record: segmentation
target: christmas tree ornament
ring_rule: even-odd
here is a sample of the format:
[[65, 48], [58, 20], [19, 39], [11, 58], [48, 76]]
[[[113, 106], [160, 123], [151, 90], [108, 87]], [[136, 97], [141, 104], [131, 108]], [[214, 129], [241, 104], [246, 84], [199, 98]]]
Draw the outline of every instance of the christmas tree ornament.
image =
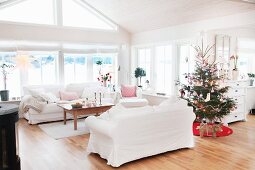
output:
[[207, 93], [207, 95], [205, 101], [206, 102], [210, 101], [210, 93]]

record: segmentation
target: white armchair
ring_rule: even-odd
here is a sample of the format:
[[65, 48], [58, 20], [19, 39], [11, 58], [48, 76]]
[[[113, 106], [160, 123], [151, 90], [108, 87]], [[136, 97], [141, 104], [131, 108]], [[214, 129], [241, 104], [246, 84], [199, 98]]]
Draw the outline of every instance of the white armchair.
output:
[[[122, 104], [125, 107], [142, 107], [148, 105], [148, 103], [147, 99], [143, 99], [142, 96], [142, 89], [138, 87], [135, 86], [125, 85], [125, 87], [123, 88], [123, 84], [122, 87], [118, 89], [118, 103]], [[136, 87], [135, 94], [135, 95], [131, 97], [132, 96], [123, 95], [124, 93], [123, 94], [123, 89], [125, 89], [129, 88], [133, 88]]]

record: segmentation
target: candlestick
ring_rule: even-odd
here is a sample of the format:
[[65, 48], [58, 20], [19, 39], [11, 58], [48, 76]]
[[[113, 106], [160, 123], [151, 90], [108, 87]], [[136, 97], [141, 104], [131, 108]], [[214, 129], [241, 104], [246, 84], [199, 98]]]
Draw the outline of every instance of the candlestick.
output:
[[100, 95], [100, 101], [99, 105], [102, 105], [101, 100], [101, 92], [99, 93]]

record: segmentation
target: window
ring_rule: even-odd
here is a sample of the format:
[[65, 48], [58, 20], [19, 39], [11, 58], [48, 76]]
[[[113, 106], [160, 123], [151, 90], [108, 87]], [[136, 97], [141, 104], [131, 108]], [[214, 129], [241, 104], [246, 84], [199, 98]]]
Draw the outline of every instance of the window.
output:
[[56, 77], [57, 72], [56, 67], [56, 62], [57, 54], [52, 53], [38, 52], [31, 52], [29, 57], [31, 62], [30, 61], [30, 66], [27, 70], [28, 78], [28, 84], [31, 85], [48, 84], [52, 84], [56, 83], [57, 78]]
[[83, 54], [65, 54], [64, 57], [64, 74], [65, 82], [66, 84], [71, 83], [73, 83], [86, 82], [87, 78], [87, 56]]
[[195, 50], [189, 45], [180, 45], [179, 48], [179, 80], [182, 83], [186, 83], [185, 74], [188, 73], [192, 73], [194, 71], [195, 67]]
[[143, 87], [144, 85], [146, 80], [149, 80], [150, 83], [151, 79], [151, 49], [145, 48], [143, 49], [138, 49], [138, 67], [140, 67], [144, 69], [146, 71], [146, 75], [141, 84]]
[[8, 21], [21, 22], [27, 23], [46, 24], [55, 24], [54, 21], [55, 16], [54, 11], [54, 0], [22, 0], [24, 1], [5, 2], [10, 4], [7, 4], [0, 9], [0, 20]]
[[171, 45], [167, 45], [165, 46], [157, 46], [156, 49], [155, 54], [156, 58], [156, 68], [155, 72], [157, 77], [156, 84], [156, 90], [157, 92], [161, 92], [169, 94], [173, 94], [173, 84], [174, 86], [173, 79], [173, 66], [172, 51], [172, 47]]
[[[15, 59], [16, 53], [12, 52], [0, 52], [0, 65], [4, 63], [8, 65], [12, 65], [15, 67], [10, 69], [9, 68], [9, 73], [7, 76], [7, 90], [11, 91], [10, 92], [10, 97], [20, 97], [21, 94], [20, 89], [20, 71], [17, 66], [16, 68]], [[0, 72], [0, 78], [1, 82], [0, 87], [1, 90], [4, 89], [3, 78], [2, 72]]]
[[[115, 70], [115, 59], [117, 56], [117, 54], [97, 54], [93, 56], [93, 81], [97, 81], [97, 79], [101, 73], [102, 74], [110, 73], [111, 77], [112, 75], [111, 83], [115, 83], [116, 81], [116, 75], [117, 77]], [[96, 64], [97, 62], [98, 61], [102, 61], [103, 65], [100, 65], [102, 66]]]
[[63, 4], [62, 2], [63, 8], [63, 25], [66, 26], [80, 27], [89, 28], [104, 29], [111, 30], [116, 29], [112, 24], [104, 18], [97, 13], [86, 4], [83, 2], [72, 0], [63, 0]]
[[247, 77], [247, 73], [254, 73], [255, 71], [255, 40], [253, 39], [240, 39], [238, 42], [239, 53], [238, 54], [239, 58], [238, 59], [238, 68], [240, 76], [242, 76]]
[[53, 25], [66, 26], [86, 28], [90, 28], [110, 30], [117, 30], [117, 25], [115, 24], [106, 17], [92, 7], [86, 2], [82, 0], [8, 0], [10, 1], [5, 1], [1, 3], [0, 14], [0, 20], [5, 21], [19, 22], [26, 23], [44, 24]]

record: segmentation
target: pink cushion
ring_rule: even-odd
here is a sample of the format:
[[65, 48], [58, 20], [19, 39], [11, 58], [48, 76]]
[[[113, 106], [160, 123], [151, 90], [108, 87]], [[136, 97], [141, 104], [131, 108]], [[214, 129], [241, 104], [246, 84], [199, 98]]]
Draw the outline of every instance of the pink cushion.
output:
[[60, 99], [63, 100], [70, 100], [68, 101], [73, 100], [79, 99], [79, 97], [76, 92], [71, 92], [62, 91], [58, 92], [60, 93]]
[[136, 91], [137, 87], [136, 86], [128, 85], [121, 85], [121, 91], [122, 97], [136, 97]]

